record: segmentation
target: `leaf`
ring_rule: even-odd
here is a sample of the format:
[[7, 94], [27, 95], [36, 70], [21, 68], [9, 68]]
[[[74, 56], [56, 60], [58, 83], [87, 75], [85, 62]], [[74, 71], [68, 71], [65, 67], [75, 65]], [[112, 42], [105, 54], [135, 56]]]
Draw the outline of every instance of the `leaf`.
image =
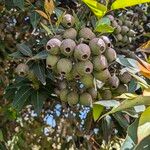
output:
[[45, 0], [44, 5], [45, 12], [46, 12], [50, 17], [53, 12], [55, 8], [53, 0]]
[[47, 33], [49, 35], [53, 35], [53, 34], [50, 29], [51, 28], [49, 28], [41, 22], [40, 25], [41, 23], [41, 25]]
[[26, 87], [21, 87], [17, 92], [14, 98], [13, 103], [13, 107], [17, 109], [18, 110], [20, 110], [23, 106], [29, 97], [32, 93], [31, 90], [32, 92], [32, 88], [28, 86], [24, 86]]
[[148, 89], [144, 89], [143, 94], [143, 96], [150, 96], [150, 88], [146, 88]]
[[47, 51], [42, 51], [40, 52], [33, 57], [33, 59], [46, 59], [46, 58], [48, 55]]
[[111, 8], [112, 10], [122, 8], [133, 6], [139, 4], [150, 2], [150, 0], [127, 0], [123, 1], [121, 0], [117, 0], [114, 2], [113, 3], [111, 6]]
[[102, 105], [98, 104], [93, 104], [93, 116], [95, 122], [98, 118], [99, 118], [102, 113], [104, 109], [104, 107]]
[[2, 130], [0, 130], [0, 142], [4, 141]]
[[32, 51], [31, 50], [26, 44], [22, 43], [23, 44], [17, 44], [16, 46], [19, 51], [24, 55], [26, 56], [30, 56], [31, 57], [32, 55]]
[[24, 4], [25, 4], [24, 0], [13, 0], [14, 6], [16, 6], [21, 9], [23, 10], [24, 8]]
[[31, 100], [32, 100], [35, 111], [37, 114], [40, 114], [41, 110], [42, 110], [43, 104], [46, 99], [46, 97], [47, 96], [43, 95], [44, 94], [39, 91], [35, 91], [31, 96]]
[[39, 81], [42, 81], [40, 82], [44, 85], [46, 85], [46, 79], [45, 72], [45, 68], [40, 62], [36, 62], [33, 66], [32, 70], [33, 68], [33, 71], [37, 77]]
[[138, 95], [130, 93], [125, 93], [121, 95], [116, 97], [116, 98], [121, 99], [128, 99], [129, 100], [130, 99], [131, 100], [137, 97]]
[[40, 16], [37, 12], [33, 11], [32, 13], [31, 11], [30, 18], [30, 22], [33, 28], [36, 28], [40, 20]]
[[114, 29], [110, 24], [110, 22], [109, 18], [105, 17], [103, 18], [98, 21], [97, 21], [95, 29], [96, 32], [107, 33], [111, 33], [115, 30]]
[[145, 138], [145, 137], [150, 136], [150, 107], [148, 107], [141, 115], [140, 120], [139, 118], [138, 132], [137, 130], [138, 138], [138, 142], [139, 142]]
[[35, 10], [39, 15], [48, 20], [49, 20], [47, 14], [44, 12], [40, 10]]
[[23, 54], [19, 51], [17, 51], [13, 53], [8, 56], [15, 58], [19, 58], [18, 59], [23, 57]]
[[100, 3], [95, 0], [82, 0], [92, 11], [98, 18], [100, 18], [104, 16], [107, 10], [107, 7], [104, 5]]
[[140, 46], [137, 50], [142, 51], [148, 53], [150, 53], [150, 40]]

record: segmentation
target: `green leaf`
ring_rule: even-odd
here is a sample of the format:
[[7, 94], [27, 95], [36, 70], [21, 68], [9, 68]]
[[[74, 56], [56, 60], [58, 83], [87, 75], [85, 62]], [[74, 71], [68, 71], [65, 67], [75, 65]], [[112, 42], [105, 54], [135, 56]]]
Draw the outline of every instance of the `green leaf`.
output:
[[23, 10], [24, 8], [24, 2], [25, 4], [24, 0], [13, 0], [14, 6], [15, 6]]
[[47, 33], [49, 35], [53, 35], [53, 34], [49, 27], [45, 25], [41, 22], [42, 23], [40, 23], [43, 28]]
[[139, 4], [150, 2], [150, 0], [116, 0], [111, 6], [111, 8], [112, 10], [122, 8], [133, 6]]
[[23, 57], [23, 54], [19, 51], [17, 51], [13, 53], [8, 56], [15, 58], [19, 58], [18, 59]]
[[19, 51], [24, 55], [26, 56], [30, 56], [31, 58], [32, 54], [32, 51], [31, 50], [26, 44], [22, 43], [21, 44], [17, 44], [16, 46]]
[[14, 98], [13, 103], [13, 107], [17, 109], [18, 110], [20, 110], [23, 106], [29, 97], [32, 93], [32, 88], [28, 86], [24, 86], [26, 87], [21, 87], [17, 92]]
[[107, 7], [104, 5], [100, 3], [95, 0], [82, 0], [92, 11], [95, 15], [99, 18], [103, 17], [107, 11]]
[[38, 61], [39, 62], [36, 62], [33, 66], [33, 71], [38, 79], [40, 81], [42, 81], [40, 82], [44, 85], [46, 85], [46, 79], [45, 70], [45, 66], [43, 66], [43, 64]]
[[2, 130], [0, 130], [0, 142], [2, 142], [4, 140]]
[[42, 51], [40, 52], [33, 57], [33, 59], [46, 59], [46, 58], [48, 55], [47, 51]]
[[111, 24], [109, 18], [105, 17], [103, 18], [98, 21], [97, 21], [95, 29], [96, 32], [107, 33], [111, 33], [115, 30], [114, 29], [110, 24]]
[[40, 16], [37, 12], [33, 11], [30, 15], [30, 22], [33, 28], [36, 28], [40, 20]]
[[139, 119], [138, 134], [138, 142], [139, 142], [145, 138], [145, 137], [150, 136], [150, 107], [148, 107], [141, 115], [140, 119]]
[[99, 118], [102, 113], [104, 109], [104, 107], [102, 105], [98, 104], [93, 104], [93, 116], [95, 122], [98, 118]]
[[40, 91], [36, 91], [31, 95], [31, 99], [33, 103], [34, 109], [37, 114], [40, 114], [41, 111], [43, 106], [43, 102], [45, 101], [47, 97], [41, 92]]

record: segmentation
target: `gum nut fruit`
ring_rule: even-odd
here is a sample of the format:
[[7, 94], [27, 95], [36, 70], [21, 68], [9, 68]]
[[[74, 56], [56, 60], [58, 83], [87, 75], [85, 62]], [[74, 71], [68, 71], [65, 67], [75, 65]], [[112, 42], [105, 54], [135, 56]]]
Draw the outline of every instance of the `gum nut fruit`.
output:
[[131, 31], [130, 29], [128, 33], [127, 34], [128, 36], [133, 37], [137, 34], [136, 33], [135, 31], [131, 29]]
[[74, 49], [76, 45], [77, 44], [73, 41], [75, 40], [70, 39], [66, 39], [64, 40], [63, 40], [60, 46], [61, 53], [66, 56], [71, 56], [73, 53]]
[[87, 92], [91, 95], [93, 99], [96, 99], [97, 97], [97, 90], [96, 92], [95, 88], [89, 88]]
[[63, 34], [63, 38], [68, 39], [70, 39], [75, 40], [77, 36], [77, 31], [73, 28], [69, 28], [71, 29], [66, 29], [64, 33]]
[[86, 28], [82, 28], [79, 32], [79, 37], [87, 40], [90, 40], [96, 37], [95, 35], [90, 28], [84, 27]]
[[75, 19], [72, 15], [68, 14], [65, 14], [62, 19], [62, 25], [67, 28], [69, 28], [73, 27], [75, 23]]
[[117, 88], [118, 88], [118, 87], [120, 83], [119, 79], [114, 73], [114, 75], [110, 77], [108, 81], [109, 85], [111, 88], [113, 90]]
[[57, 88], [55, 88], [54, 91], [56, 95], [60, 97], [60, 90]]
[[62, 35], [56, 35], [52, 38], [55, 38], [61, 41], [63, 40], [63, 39]]
[[115, 33], [118, 34], [122, 31], [122, 29], [120, 25], [118, 25], [115, 29]]
[[116, 60], [117, 56], [116, 51], [114, 49], [110, 48], [109, 48], [105, 51], [104, 55], [106, 58], [108, 62], [109, 63], [110, 63]]
[[117, 34], [116, 37], [116, 38], [118, 41], [122, 41], [123, 37], [121, 34]]
[[121, 33], [123, 34], [127, 34], [128, 31], [129, 33], [129, 28], [126, 26], [122, 26], [121, 29]]
[[62, 89], [60, 92], [60, 100], [63, 102], [67, 102], [67, 96], [69, 92], [68, 89]]
[[129, 39], [127, 35], [124, 35], [122, 41], [122, 42], [127, 43], [129, 42]]
[[77, 68], [76, 65], [74, 65], [72, 71], [73, 78], [77, 80], [81, 78], [81, 75], [77, 72]]
[[66, 89], [67, 87], [67, 82], [66, 81], [62, 81], [60, 82], [58, 87], [62, 90], [62, 89]]
[[15, 71], [17, 74], [18, 75], [23, 77], [27, 75], [29, 71], [29, 68], [27, 64], [24, 64], [22, 63], [18, 65]]
[[79, 100], [79, 94], [78, 96], [77, 92], [70, 92], [67, 96], [67, 101], [70, 106], [73, 106], [77, 104]]
[[100, 38], [96, 38], [92, 39], [89, 43], [89, 45], [91, 49], [92, 54], [95, 55], [99, 55], [103, 53], [106, 49], [106, 45], [104, 41]]
[[101, 95], [103, 100], [111, 100], [112, 98], [112, 94], [111, 90], [107, 89], [106, 89], [102, 91]]
[[115, 91], [116, 94], [120, 95], [124, 93], [127, 93], [128, 91], [128, 86], [124, 84], [120, 84], [116, 90]]
[[92, 97], [89, 93], [85, 92], [86, 93], [82, 93], [80, 96], [79, 103], [84, 106], [91, 106], [92, 104]]
[[71, 72], [70, 72], [65, 75], [64, 75], [67, 81], [71, 81], [75, 78], [73, 78], [72, 69]]
[[132, 77], [128, 72], [125, 72], [119, 76], [120, 81], [125, 84], [129, 83], [131, 81]]
[[77, 72], [82, 76], [83, 75], [87, 74], [91, 74], [93, 71], [93, 64], [88, 60], [86, 61], [78, 62], [76, 65]]
[[106, 16], [111, 20], [109, 21], [114, 21], [115, 20], [114, 17], [115, 16], [109, 15]]
[[106, 36], [101, 36], [100, 38], [104, 41], [107, 47], [111, 47], [111, 43], [110, 39]]
[[108, 63], [106, 57], [103, 55], [98, 55], [100, 56], [96, 56], [94, 57], [92, 63], [93, 61], [93, 64], [94, 70], [99, 71], [101, 71], [107, 68], [108, 68]]
[[122, 20], [118, 19], [116, 20], [119, 26], [122, 26], [123, 24]]
[[79, 60], [84, 61], [88, 60], [91, 54], [91, 52], [90, 47], [86, 44], [82, 43], [78, 45], [75, 47], [74, 53], [74, 57]]
[[130, 21], [125, 21], [124, 23], [127, 27], [131, 28], [132, 26], [132, 22]]
[[66, 74], [70, 73], [70, 72], [72, 69], [72, 64], [71, 60], [64, 58], [63, 58], [59, 60], [57, 64], [57, 69], [58, 73], [62, 75], [66, 75]]
[[105, 69], [105, 70], [98, 72], [94, 72], [94, 76], [96, 79], [101, 81], [105, 83], [106, 81], [107, 83], [107, 80], [111, 77], [110, 73], [108, 69]]
[[56, 38], [53, 38], [49, 40], [46, 45], [46, 49], [50, 54], [55, 55], [59, 54], [61, 42], [60, 40]]
[[82, 76], [80, 80], [82, 84], [83, 84], [85, 88], [90, 88], [94, 86], [94, 82], [93, 81], [94, 79], [92, 75], [90, 74], [88, 75], [84, 75], [83, 78]]
[[112, 26], [115, 28], [117, 28], [118, 24], [119, 23], [115, 20], [113, 21], [112, 22]]
[[51, 55], [49, 53], [46, 59], [46, 67], [50, 69], [54, 69], [53, 68], [57, 63], [59, 59], [59, 57], [55, 55]]

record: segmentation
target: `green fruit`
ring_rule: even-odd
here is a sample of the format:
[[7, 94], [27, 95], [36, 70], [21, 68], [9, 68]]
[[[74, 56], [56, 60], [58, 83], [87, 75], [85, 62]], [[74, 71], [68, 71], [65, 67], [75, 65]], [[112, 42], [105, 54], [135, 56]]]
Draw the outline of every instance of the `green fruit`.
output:
[[129, 83], [131, 81], [132, 77], [128, 72], [125, 72], [119, 76], [120, 81], [125, 84]]
[[78, 96], [77, 92], [70, 92], [67, 96], [67, 101], [70, 106], [73, 106], [77, 104], [79, 100], [79, 94]]
[[29, 71], [29, 68], [27, 64], [24, 64], [22, 63], [18, 65], [15, 71], [17, 74], [18, 75], [23, 77], [27, 75]]
[[108, 89], [106, 89], [102, 91], [101, 94], [103, 100], [111, 100], [112, 98], [112, 92]]
[[72, 15], [68, 14], [65, 14], [62, 19], [62, 25], [67, 28], [73, 27], [75, 23], [75, 19]]
[[134, 30], [129, 30], [129, 32], [127, 34], [128, 36], [133, 37], [137, 34], [136, 33]]
[[63, 38], [68, 39], [70, 39], [75, 40], [77, 35], [77, 31], [73, 28], [69, 28], [71, 29], [66, 29], [64, 33], [63, 34]]
[[73, 66], [72, 73], [73, 78], [76, 79], [80, 79], [81, 77], [81, 76], [77, 71], [77, 67], [75, 66], [77, 65]]
[[93, 64], [94, 70], [99, 71], [103, 70], [107, 68], [108, 68], [108, 63], [106, 57], [102, 55], [100, 55], [93, 58]]
[[48, 55], [46, 59], [46, 64], [47, 68], [51, 69], [54, 68], [54, 67], [57, 63], [59, 59], [59, 57], [54, 55]]
[[120, 83], [119, 79], [114, 73], [114, 75], [110, 77], [108, 81], [109, 85], [111, 88], [113, 90], [117, 88], [118, 88], [118, 87]]
[[63, 37], [60, 35], [54, 35], [53, 39], [54, 38], [55, 38], [61, 41], [63, 40]]
[[67, 39], [63, 40], [61, 45], [60, 46], [61, 53], [66, 56], [71, 56], [73, 53], [74, 49], [76, 45], [76, 43], [71, 39]]
[[130, 21], [125, 20], [127, 21], [124, 22], [127, 27], [131, 28], [132, 26], [132, 22]]
[[88, 60], [86, 61], [78, 62], [76, 65], [77, 72], [82, 76], [83, 75], [87, 74], [91, 74], [93, 71], [93, 64]]
[[121, 29], [121, 33], [123, 34], [127, 34], [128, 31], [129, 33], [129, 28], [126, 26], [122, 26]]
[[60, 100], [63, 102], [67, 102], [67, 96], [69, 92], [68, 89], [62, 89], [60, 92]]
[[89, 58], [91, 54], [90, 47], [86, 44], [82, 44], [82, 43], [78, 45], [75, 47], [74, 53], [74, 57], [79, 60], [84, 61], [88, 59], [89, 59]]
[[79, 37], [87, 40], [90, 40], [96, 37], [95, 35], [90, 28], [84, 27], [86, 28], [82, 28], [79, 32]]
[[114, 92], [115, 94], [120, 95], [124, 93], [127, 93], [128, 92], [128, 88], [127, 85], [123, 84], [120, 84], [116, 90]]
[[59, 50], [61, 43], [61, 41], [55, 38], [53, 38], [49, 40], [46, 45], [46, 49], [50, 54], [55, 55], [59, 54], [59, 52], [60, 48]]
[[120, 25], [119, 25], [115, 28], [115, 32], [116, 34], [120, 33], [122, 29]]
[[97, 97], [97, 90], [96, 92], [95, 88], [91, 88], [86, 91], [91, 95], [93, 99], [96, 99]]
[[94, 72], [94, 76], [96, 79], [101, 81], [105, 83], [110, 77], [111, 76], [109, 70], [107, 69], [104, 70], [99, 72]]
[[117, 34], [116, 37], [116, 38], [118, 41], [122, 41], [123, 37], [121, 34]]
[[105, 42], [106, 46], [106, 47], [110, 47], [111, 45], [111, 43], [108, 37], [106, 36], [101, 36], [100, 38]]
[[80, 96], [79, 103], [84, 106], [91, 106], [92, 104], [92, 96], [88, 93], [84, 92], [86, 93], [82, 93]]
[[67, 88], [67, 84], [66, 81], [62, 81], [59, 83], [59, 87], [62, 91], [62, 89], [66, 89]]
[[94, 86], [94, 82], [93, 84], [94, 79], [92, 75], [91, 74], [89, 75], [84, 75], [83, 78], [82, 76], [80, 80], [81, 82], [86, 88], [90, 88]]
[[70, 73], [70, 72], [72, 69], [72, 63], [69, 59], [63, 58], [59, 60], [57, 64], [57, 69], [58, 73], [62, 75], [66, 75], [66, 74]]
[[118, 19], [116, 20], [119, 26], [122, 26], [123, 24], [122, 20]]
[[105, 51], [104, 55], [109, 63], [110, 63], [116, 60], [117, 56], [116, 51], [114, 49], [110, 48], [109, 48]]
[[89, 43], [89, 45], [91, 49], [92, 54], [95, 55], [99, 55], [103, 53], [106, 49], [106, 45], [104, 41], [100, 38], [96, 38], [92, 39]]
[[127, 35], [124, 35], [122, 41], [122, 42], [127, 43], [129, 42], [129, 39]]
[[112, 26], [115, 28], [117, 28], [118, 24], [119, 23], [115, 20], [113, 21], [112, 22]]

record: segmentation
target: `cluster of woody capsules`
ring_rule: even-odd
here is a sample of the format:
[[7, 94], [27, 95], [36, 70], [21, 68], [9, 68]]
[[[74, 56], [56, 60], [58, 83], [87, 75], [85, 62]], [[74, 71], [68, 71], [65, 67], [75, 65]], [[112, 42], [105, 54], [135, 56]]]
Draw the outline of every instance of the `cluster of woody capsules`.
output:
[[[114, 70], [113, 73], [111, 69], [111, 64], [113, 64], [116, 59], [116, 53], [112, 46], [111, 42], [107, 36], [96, 37], [90, 28], [84, 27], [78, 33], [73, 27], [75, 23], [75, 18], [69, 14], [65, 14], [62, 20], [62, 24], [66, 29], [62, 35], [62, 41], [56, 36], [52, 38], [48, 41], [46, 45], [46, 49], [48, 52], [48, 56], [46, 60], [46, 64], [48, 69], [50, 69], [53, 75], [57, 79], [58, 86], [55, 90], [55, 93], [59, 96], [61, 101], [67, 103], [71, 106], [78, 104], [78, 103], [85, 106], [91, 106], [92, 102], [96, 100], [99, 96], [104, 99], [111, 99], [113, 90], [116, 93], [120, 94], [127, 91], [127, 83], [131, 80], [131, 76], [126, 72], [125, 72], [117, 77]], [[96, 79], [104, 85], [100, 89], [96, 90], [94, 82]]]

